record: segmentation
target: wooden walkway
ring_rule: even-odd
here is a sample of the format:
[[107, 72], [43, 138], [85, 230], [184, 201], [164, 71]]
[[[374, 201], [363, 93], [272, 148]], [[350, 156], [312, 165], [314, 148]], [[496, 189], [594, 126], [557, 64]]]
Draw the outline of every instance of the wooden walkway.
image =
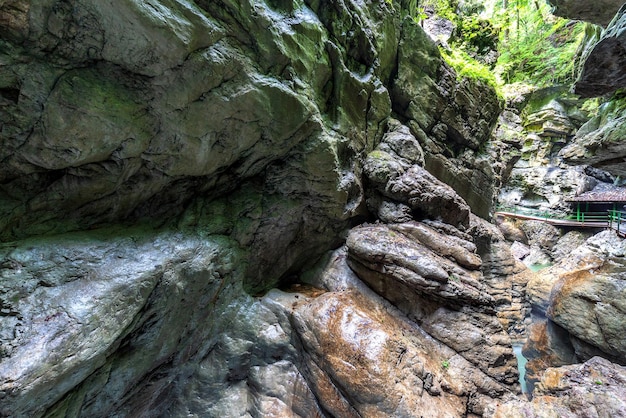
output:
[[562, 219], [546, 217], [545, 216], [529, 215], [519, 213], [503, 211], [496, 211], [493, 216], [499, 216], [510, 217], [527, 220], [535, 220], [544, 222], [555, 226], [572, 227], [599, 228], [607, 228], [611, 225], [607, 215], [607, 220], [600, 220], [596, 219], [587, 221], [580, 221], [569, 219]]
[[524, 213], [511, 211], [504, 209], [495, 212], [494, 217], [500, 216], [504, 217], [508, 217], [526, 220], [535, 220], [547, 223], [555, 226], [568, 227], [595, 228], [608, 228], [614, 230], [621, 238], [626, 238], [626, 212], [613, 210], [609, 211], [605, 214], [595, 213], [584, 213], [582, 212], [577, 214], [578, 219], [568, 218], [561, 218], [551, 217], [546, 213]]

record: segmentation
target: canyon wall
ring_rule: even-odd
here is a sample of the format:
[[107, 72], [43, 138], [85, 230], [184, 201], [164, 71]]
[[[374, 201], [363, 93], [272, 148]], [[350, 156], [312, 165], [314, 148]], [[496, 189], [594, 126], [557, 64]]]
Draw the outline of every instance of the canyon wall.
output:
[[303, 1], [63, 0], [0, 0], [0, 240], [0, 415], [10, 417], [186, 416], [257, 417], [494, 416], [524, 410], [509, 333], [514, 329], [526, 279], [502, 233], [487, 222], [501, 179], [511, 167], [494, 157], [490, 141], [502, 104], [493, 90], [479, 81], [460, 78], [442, 59], [435, 44], [406, 12], [405, 2], [312, 0]]

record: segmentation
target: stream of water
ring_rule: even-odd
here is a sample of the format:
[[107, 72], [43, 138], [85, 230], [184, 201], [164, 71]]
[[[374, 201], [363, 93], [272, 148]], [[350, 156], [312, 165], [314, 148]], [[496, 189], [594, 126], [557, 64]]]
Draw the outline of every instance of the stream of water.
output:
[[527, 383], [526, 385], [525, 376], [526, 372], [525, 367], [528, 360], [523, 356], [522, 351], [523, 344], [519, 343], [515, 343], [513, 346], [513, 351], [517, 359], [518, 368], [519, 374], [519, 380], [521, 387], [522, 393], [527, 394], [528, 392]]

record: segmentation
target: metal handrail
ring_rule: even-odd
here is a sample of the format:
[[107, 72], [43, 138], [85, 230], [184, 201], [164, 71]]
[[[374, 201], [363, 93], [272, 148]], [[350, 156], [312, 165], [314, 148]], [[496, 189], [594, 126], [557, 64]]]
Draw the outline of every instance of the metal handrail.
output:
[[626, 211], [608, 210], [609, 228], [613, 229], [620, 235], [626, 235]]
[[618, 234], [626, 236], [626, 211], [610, 210], [599, 212], [592, 212], [578, 211], [574, 214], [564, 215], [558, 215], [554, 212], [546, 210], [538, 210], [529, 208], [514, 206], [498, 206], [495, 212], [508, 213], [513, 215], [524, 216], [535, 218], [558, 224], [558, 222], [569, 222], [578, 224], [579, 226], [596, 227], [600, 227], [604, 226], [616, 230]]
[[[571, 220], [576, 218], [572, 218], [573, 215], [562, 215], [558, 216], [555, 212], [548, 210], [542, 210], [523, 207], [515, 206], [497, 206], [496, 212], [507, 212], [527, 216], [532, 216], [540, 218], [556, 220]], [[607, 216], [604, 212], [602, 220], [606, 220]], [[597, 219], [600, 219], [599, 215]]]

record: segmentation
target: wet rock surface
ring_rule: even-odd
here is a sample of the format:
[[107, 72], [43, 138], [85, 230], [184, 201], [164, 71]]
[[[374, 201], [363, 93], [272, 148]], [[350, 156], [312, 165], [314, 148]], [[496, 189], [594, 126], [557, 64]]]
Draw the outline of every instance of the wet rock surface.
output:
[[[365, 226], [352, 230], [347, 241], [349, 265], [367, 284], [418, 323], [429, 334], [453, 348], [462, 356], [489, 375], [510, 385], [516, 382], [515, 362], [510, 345], [510, 338], [495, 315], [496, 301], [489, 293], [491, 289], [483, 284], [483, 277], [479, 270], [481, 264], [471, 242], [457, 240], [456, 245], [449, 245], [440, 233], [417, 223], [384, 226]], [[438, 251], [437, 246], [448, 246], [448, 251]]]
[[605, 231], [588, 239], [585, 244], [577, 249], [559, 263], [547, 269], [537, 272], [530, 281], [528, 287], [530, 300], [537, 309], [546, 313], [548, 317], [576, 337], [600, 349], [612, 358], [625, 362], [624, 349], [621, 338], [617, 337], [617, 329], [624, 320], [621, 294], [624, 290], [623, 272], [624, 268], [622, 261], [617, 255], [623, 251], [623, 240], [615, 235], [614, 231]]
[[498, 418], [537, 417], [565, 417], [572, 418], [584, 416], [591, 417], [604, 417], [623, 416], [626, 412], [626, 395], [624, 391], [626, 380], [625, 368], [614, 364], [600, 357], [595, 357], [582, 364], [548, 369], [535, 390], [535, 395], [531, 403], [523, 405], [519, 401], [499, 406], [493, 416]]
[[[103, 416], [113, 412], [126, 400], [123, 394], [137, 402], [146, 401], [168, 387], [162, 373], [176, 365], [184, 364], [211, 339], [213, 325], [204, 320], [211, 317], [218, 323], [222, 305], [242, 290], [235, 277], [242, 274], [236, 251], [225, 243], [169, 233], [154, 235], [140, 230], [126, 232], [91, 234], [81, 233], [2, 247], [3, 267], [1, 285], [3, 313], [1, 322], [2, 354], [0, 365], [2, 401], [1, 414], [8, 416], [43, 416], [47, 414], [77, 411], [84, 416]], [[155, 387], [149, 397], [141, 393], [147, 382]], [[74, 396], [65, 396], [73, 390]]]
[[[551, 367], [569, 370], [589, 370], [583, 363], [599, 355], [610, 369], [625, 364], [614, 336], [616, 323], [623, 324], [622, 306], [609, 293], [621, 300], [624, 266], [621, 257], [623, 240], [612, 231], [558, 228], [543, 222], [498, 215], [495, 220], [514, 257], [530, 268], [508, 278], [509, 282], [523, 282], [522, 311], [527, 315], [523, 320], [519, 340], [526, 342], [521, 353], [527, 358], [525, 379], [531, 389], [533, 398], [529, 403], [516, 402], [499, 407], [495, 416], [505, 417], [620, 416], [622, 406], [613, 404], [612, 399], [621, 388], [594, 386], [578, 377], [566, 384], [572, 392], [558, 390], [553, 382], [541, 383], [551, 371]], [[562, 218], [572, 213], [575, 206], [567, 200], [591, 190], [616, 191], [624, 165], [608, 156], [621, 156], [620, 143], [612, 134], [617, 132], [621, 115], [615, 104], [608, 104], [592, 118], [568, 107], [573, 103], [571, 99], [555, 98], [554, 91], [540, 91], [532, 94], [518, 112], [519, 118], [507, 117], [496, 131], [503, 138], [511, 137], [510, 146], [518, 146], [520, 155], [499, 198], [503, 211], [529, 215]], [[603, 405], [583, 406], [600, 398], [608, 400], [607, 411]]]
[[[470, 205], [462, 198], [477, 166], [484, 186], [492, 176], [488, 162], [472, 157], [489, 138], [499, 107], [494, 91], [466, 80], [459, 82], [422, 29], [386, 2], [152, 2], [34, 1], [0, 1], [0, 117], [3, 142], [0, 171], [1, 415], [14, 416], [339, 416], [432, 415], [454, 417], [487, 412], [495, 399], [511, 398], [518, 392], [509, 339], [494, 314], [495, 301], [481, 281], [481, 260], [470, 231], [483, 238], [479, 247], [489, 246], [490, 234], [472, 224], [472, 208], [486, 216], [494, 195], [475, 188]], [[391, 284], [405, 277], [415, 298], [439, 300], [420, 325], [370, 289], [348, 269], [346, 253], [316, 287], [289, 287], [328, 250], [340, 246], [348, 236], [364, 234], [359, 259], [365, 265], [382, 254], [380, 233], [405, 237], [387, 267], [399, 273], [385, 278]], [[428, 61], [423, 93], [437, 98], [437, 108], [407, 88], [414, 84], [413, 61]], [[427, 152], [446, 144], [449, 136], [455, 140], [454, 149], [439, 151], [437, 178], [428, 171]], [[398, 225], [347, 232], [351, 226], [374, 216]], [[406, 124], [390, 118], [393, 108], [401, 109], [413, 99]], [[464, 183], [444, 184], [455, 177], [466, 150], [470, 153], [463, 167]], [[418, 124], [433, 120], [437, 127]]]
[[[433, 41], [389, 2], [323, 1], [289, 2], [177, 1], [42, 1], [0, 0], [0, 127], [2, 140], [0, 176], [0, 416], [74, 416], [339, 417], [422, 416], [461, 417], [494, 416], [500, 403], [523, 411], [510, 335], [519, 336], [527, 307], [523, 302], [528, 276], [499, 231], [482, 218], [489, 218], [498, 184], [512, 164], [495, 164], [489, 143], [501, 104], [492, 88], [458, 76], [443, 62]], [[606, 344], [594, 347], [571, 320], [572, 345], [578, 357], [606, 349], [622, 355], [613, 324], [589, 332], [600, 333]], [[553, 319], [562, 324], [592, 292], [615, 293], [617, 282], [590, 283], [587, 294], [566, 293]], [[571, 128], [563, 118], [558, 126], [539, 119], [544, 130], [569, 136]], [[614, 314], [622, 305], [601, 302], [594, 313]], [[525, 229], [531, 241], [542, 233]], [[550, 297], [537, 296], [551, 310]], [[624, 251], [611, 247], [611, 258]]]

